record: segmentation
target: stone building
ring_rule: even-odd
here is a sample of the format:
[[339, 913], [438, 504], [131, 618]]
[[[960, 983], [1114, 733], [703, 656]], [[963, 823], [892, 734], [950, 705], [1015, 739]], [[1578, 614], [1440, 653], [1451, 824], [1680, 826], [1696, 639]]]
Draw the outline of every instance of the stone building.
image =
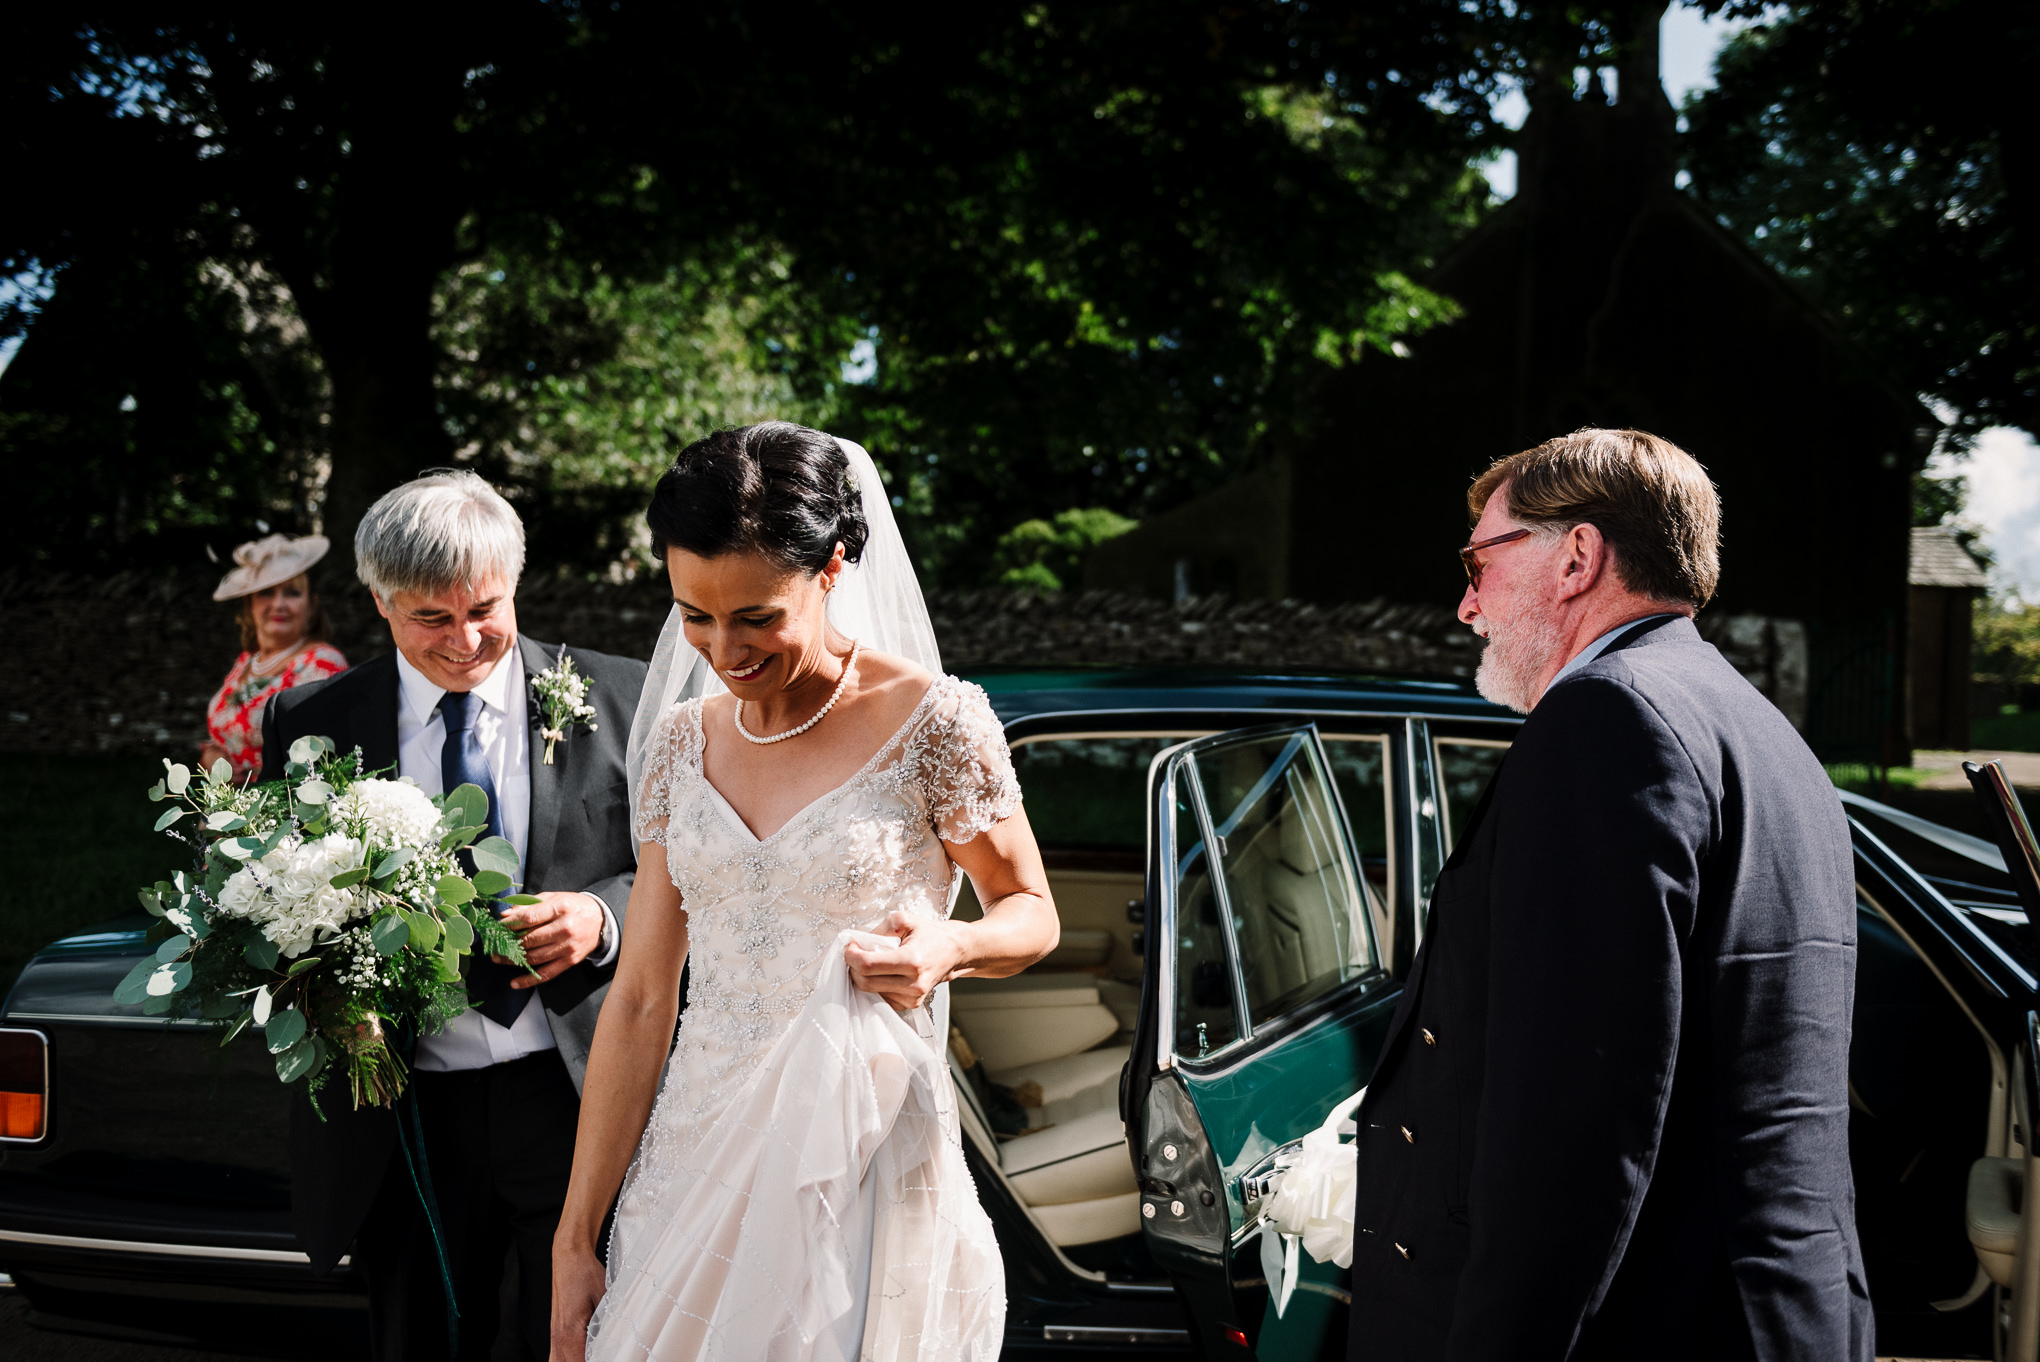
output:
[[1906, 695], [1912, 745], [1920, 748], [1965, 751], [1970, 745], [1973, 607], [1978, 594], [1989, 586], [1985, 573], [1948, 527], [1930, 527], [1911, 530]]

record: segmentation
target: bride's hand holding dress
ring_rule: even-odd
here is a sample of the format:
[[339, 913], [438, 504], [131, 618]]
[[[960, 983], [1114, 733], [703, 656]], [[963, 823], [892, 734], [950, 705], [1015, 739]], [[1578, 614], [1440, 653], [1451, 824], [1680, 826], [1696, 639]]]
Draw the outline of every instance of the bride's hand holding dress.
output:
[[[981, 689], [941, 674], [924, 608], [869, 456], [814, 432], [778, 425], [722, 433], [689, 448], [662, 483], [650, 517], [677, 600], [632, 741], [640, 866], [618, 967], [593, 1045], [568, 1199], [555, 1243], [554, 1358], [991, 1360], [1002, 1340], [1005, 1292], [999, 1250], [962, 1157], [937, 991], [950, 977], [1016, 974], [1055, 946], [1059, 928], [1001, 727]], [[947, 919], [959, 875], [968, 873], [986, 910], [975, 923]], [[676, 984], [693, 952], [687, 1012], [674, 1042]], [[597, 1236], [612, 1200], [617, 1208], [606, 1271], [596, 1257]]]
[[963, 976], [1008, 977], [1038, 960], [1059, 942], [1059, 922], [1046, 891], [1046, 874], [1023, 808], [1017, 810], [964, 845], [944, 844], [950, 860], [969, 877], [985, 911], [978, 922], [931, 919], [896, 910], [874, 929], [876, 935], [900, 938], [896, 947], [850, 942], [844, 952], [853, 983], [862, 990], [880, 995], [901, 1012], [925, 1005], [938, 984]]

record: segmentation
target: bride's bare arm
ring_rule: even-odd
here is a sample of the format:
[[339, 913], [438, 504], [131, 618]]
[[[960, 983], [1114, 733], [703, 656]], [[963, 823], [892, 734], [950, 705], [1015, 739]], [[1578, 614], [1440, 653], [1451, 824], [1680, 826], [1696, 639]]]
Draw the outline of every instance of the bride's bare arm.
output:
[[945, 921], [894, 913], [878, 931], [903, 937], [898, 947], [868, 949], [851, 942], [844, 953], [854, 982], [860, 989], [881, 995], [901, 1011], [922, 1005], [938, 984], [967, 974], [1001, 978], [1018, 973], [1047, 955], [1059, 941], [1060, 929], [1040, 853], [1022, 808], [967, 843], [943, 843], [951, 859], [968, 874], [985, 912], [974, 922]]
[[600, 1229], [648, 1122], [661, 1072], [674, 1038], [679, 980], [688, 950], [687, 916], [667, 868], [664, 847], [656, 842], [642, 844], [615, 975], [604, 999], [588, 1063], [569, 1187], [553, 1247], [552, 1362], [583, 1362], [588, 1320], [604, 1289], [604, 1272], [596, 1253]]

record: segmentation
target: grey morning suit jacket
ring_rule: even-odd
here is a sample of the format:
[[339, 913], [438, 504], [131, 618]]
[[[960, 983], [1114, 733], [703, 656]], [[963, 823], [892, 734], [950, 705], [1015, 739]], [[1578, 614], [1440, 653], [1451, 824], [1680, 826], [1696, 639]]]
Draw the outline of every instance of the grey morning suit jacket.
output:
[[[527, 687], [526, 702], [532, 728], [531, 807], [523, 890], [586, 891], [603, 898], [622, 926], [637, 865], [623, 752], [647, 670], [645, 663], [575, 648], [571, 654], [578, 670], [590, 679], [588, 701], [599, 713], [595, 733], [578, 726], [556, 747], [553, 765], [542, 763], [541, 717]], [[342, 1089], [329, 1086], [320, 1103], [327, 1120], [321, 1122], [301, 1096], [293, 1104], [291, 1149], [293, 1224], [316, 1272], [328, 1272], [349, 1249], [397, 1149], [395, 1117], [383, 1108], [351, 1109]], [[393, 652], [306, 687], [281, 691], [265, 710], [262, 779], [280, 779], [289, 744], [301, 735], [330, 737], [342, 753], [359, 746], [370, 771], [395, 766], [400, 677]], [[600, 969], [583, 961], [537, 989], [562, 1060], [580, 1089], [600, 1007], [614, 969], [613, 963]], [[527, 678], [555, 664], [560, 648], [519, 636], [518, 644]]]

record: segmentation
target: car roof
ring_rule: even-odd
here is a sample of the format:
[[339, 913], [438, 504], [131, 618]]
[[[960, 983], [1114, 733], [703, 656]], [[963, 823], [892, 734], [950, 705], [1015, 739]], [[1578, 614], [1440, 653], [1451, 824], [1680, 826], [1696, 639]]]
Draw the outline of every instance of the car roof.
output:
[[1039, 715], [1084, 712], [1180, 711], [1207, 713], [1231, 711], [1321, 711], [1428, 715], [1433, 717], [1520, 722], [1520, 716], [1480, 698], [1470, 681], [1389, 674], [1155, 666], [1037, 667], [1006, 666], [968, 669], [963, 677], [985, 688], [995, 712], [1006, 725]]

